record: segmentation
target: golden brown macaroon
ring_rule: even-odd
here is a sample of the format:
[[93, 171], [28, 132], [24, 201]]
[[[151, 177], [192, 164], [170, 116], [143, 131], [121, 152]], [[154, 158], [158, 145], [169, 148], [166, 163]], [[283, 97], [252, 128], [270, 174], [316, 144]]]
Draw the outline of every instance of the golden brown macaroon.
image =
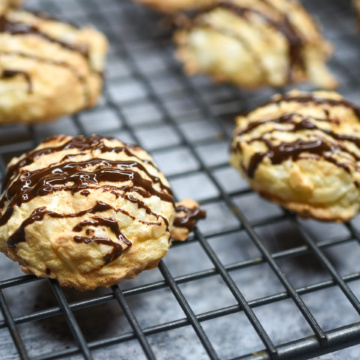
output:
[[356, 8], [360, 14], [360, 0], [353, 0], [353, 3]]
[[322, 92], [306, 93], [294, 91], [283, 96], [277, 95], [267, 104], [246, 115], [238, 118], [232, 145], [231, 164], [238, 169], [249, 182], [252, 188], [265, 197], [305, 217], [312, 217], [319, 220], [341, 222], [349, 220], [358, 213], [360, 205], [360, 109], [343, 99], [339, 94], [332, 92]]
[[0, 124], [16, 122], [31, 123], [44, 122], [94, 106], [102, 89], [104, 62], [107, 49], [107, 41], [103, 35], [91, 27], [78, 28], [71, 24], [58, 21], [46, 13], [34, 13], [12, 10], [0, 17]]
[[209, 74], [216, 80], [220, 82], [229, 82], [245, 88], [255, 88], [267, 85], [278, 87], [302, 81], [311, 81], [317, 86], [328, 89], [336, 87], [336, 82], [325, 65], [327, 59], [331, 52], [331, 47], [323, 38], [315, 22], [303, 7], [296, 0], [230, 0], [223, 1], [188, 16], [186, 20], [179, 21], [179, 28], [175, 33], [175, 40], [178, 47], [177, 56], [185, 64], [185, 69], [188, 74], [203, 73]]
[[0, 15], [4, 13], [9, 9], [12, 8], [16, 8], [20, 6], [22, 2], [22, 0], [0, 0]]
[[151, 7], [157, 10], [168, 13], [180, 12], [181, 11], [194, 9], [213, 4], [217, 0], [135, 0], [143, 4]]
[[47, 139], [35, 149], [11, 161], [3, 185], [4, 191], [0, 200], [0, 251], [21, 264], [23, 272], [37, 276], [57, 279], [61, 285], [73, 287], [83, 291], [116, 284], [125, 279], [136, 277], [141, 271], [155, 268], [167, 252], [170, 245], [170, 236], [177, 240], [185, 240], [197, 221], [206, 215], [193, 200], [185, 200], [175, 205], [172, 193], [164, 176], [158, 169], [149, 155], [139, 147], [125, 144], [115, 138], [89, 137], [72, 137], [61, 135]]
[[[353, 0], [353, 3], [359, 17], [360, 17], [360, 0]], [[359, 21], [360, 23], [360, 20]]]

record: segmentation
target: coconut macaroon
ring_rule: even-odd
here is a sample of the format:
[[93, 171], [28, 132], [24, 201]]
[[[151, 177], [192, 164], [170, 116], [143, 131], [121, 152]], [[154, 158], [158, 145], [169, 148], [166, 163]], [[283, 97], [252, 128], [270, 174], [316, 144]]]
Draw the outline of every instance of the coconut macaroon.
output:
[[322, 92], [306, 93], [294, 91], [283, 96], [277, 95], [267, 104], [244, 116], [238, 117], [232, 145], [231, 164], [238, 169], [249, 182], [252, 188], [265, 197], [305, 217], [312, 217], [319, 220], [341, 222], [349, 220], [358, 213], [360, 205], [360, 109], [342, 98], [339, 94], [332, 92]]
[[266, 85], [277, 87], [302, 81], [310, 81], [321, 88], [330, 89], [336, 87], [336, 82], [327, 68], [325, 63], [331, 52], [331, 47], [323, 38], [315, 22], [303, 7], [295, 0], [231, 0], [227, 1], [219, 1], [214, 5], [198, 11], [179, 22], [179, 27], [175, 34], [175, 41], [178, 47], [177, 56], [184, 64], [187, 74], [204, 73], [209, 74], [216, 80], [220, 82], [228, 82], [246, 88], [255, 88]]
[[72, 137], [61, 135], [47, 139], [35, 149], [11, 161], [3, 185], [4, 191], [0, 200], [0, 251], [21, 264], [24, 273], [56, 279], [64, 286], [74, 287], [80, 290], [89, 290], [101, 286], [111, 286], [126, 278], [135, 278], [141, 271], [155, 268], [162, 257], [166, 254], [171, 243], [170, 239], [185, 240], [199, 218], [204, 218], [205, 214], [193, 200], [186, 200], [175, 204], [168, 182], [147, 153], [139, 147], [127, 145], [113, 138], [91, 137]]
[[107, 47], [107, 40], [103, 35], [91, 27], [78, 28], [73, 24], [61, 22], [52, 18], [49, 14], [41, 12], [35, 13], [14, 10], [10, 10], [0, 18], [0, 124], [16, 122], [31, 123], [44, 122], [94, 106], [102, 89], [104, 64]]
[[360, 14], [360, 0], [353, 0], [353, 3], [356, 8]]
[[353, 0], [353, 3], [355, 8], [357, 12], [359, 17], [360, 17], [360, 0]]
[[0, 15], [4, 13], [9, 9], [11, 8], [15, 8], [20, 6], [22, 2], [22, 0], [0, 0]]
[[168, 13], [172, 13], [187, 10], [195, 9], [204, 6], [208, 6], [215, 3], [218, 0], [135, 0], [143, 4], [151, 7], [157, 10]]

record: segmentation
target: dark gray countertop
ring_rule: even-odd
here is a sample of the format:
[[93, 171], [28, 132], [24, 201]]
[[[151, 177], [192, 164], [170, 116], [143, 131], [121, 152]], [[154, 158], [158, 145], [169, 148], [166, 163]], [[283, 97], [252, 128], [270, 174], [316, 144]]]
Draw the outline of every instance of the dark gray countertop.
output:
[[[199, 101], [189, 89], [194, 90], [229, 134], [232, 130], [234, 116], [246, 108], [251, 109], [269, 98], [275, 91], [268, 89], [247, 93], [225, 85], [217, 85], [205, 77], [199, 76], [189, 80], [183, 77], [179, 66], [172, 58], [173, 47], [157, 16], [126, 0], [28, 0], [27, 7], [48, 9], [75, 22], [84, 23], [91, 22], [110, 36], [111, 46], [105, 95], [97, 109], [81, 113], [77, 119], [65, 118], [53, 123], [33, 127], [11, 126], [0, 127], [0, 152], [5, 163], [15, 155], [34, 146], [33, 136], [40, 140], [56, 133], [79, 134], [83, 125], [88, 135], [95, 133], [117, 136], [124, 141], [135, 142], [134, 136], [150, 152], [169, 179], [177, 198], [191, 197], [202, 202], [209, 218], [199, 224], [199, 228], [224, 266], [230, 267], [235, 263], [261, 259], [261, 254], [240, 226], [238, 219], [222, 199], [220, 190], [230, 195], [237, 207], [242, 210], [269, 251], [274, 254], [306, 244], [303, 238], [280, 208], [247, 191], [248, 186], [228, 164], [228, 144], [216, 123], [205, 116]], [[27, 321], [27, 316], [49, 309], [56, 312], [58, 304], [47, 280], [39, 280], [4, 289], [4, 293], [12, 314], [18, 320], [20, 333], [31, 358], [77, 346], [62, 314], [37, 321]], [[352, 101], [360, 104], [359, 81], [360, 36], [357, 32], [354, 15], [348, 5], [341, 0], [306, 0], [306, 6], [317, 15], [336, 51], [330, 66], [341, 82], [339, 91]], [[110, 289], [99, 289], [93, 292], [81, 293], [71, 289], [63, 289], [68, 302], [73, 303], [104, 297], [104, 303], [73, 312], [87, 342], [100, 342], [132, 331]], [[200, 322], [219, 356], [227, 359], [261, 350], [264, 346], [242, 311]], [[341, 276], [360, 272], [360, 246], [346, 225], [300, 220], [301, 225], [317, 243], [334, 242], [331, 246], [322, 247], [324, 253]], [[254, 308], [255, 313], [275, 345], [293, 341], [313, 334], [294, 302], [289, 298]], [[186, 318], [184, 313], [168, 286], [160, 286], [152, 291], [125, 297], [140, 325], [145, 328]], [[318, 291], [304, 294], [302, 298], [324, 331], [359, 322], [359, 315], [338, 287], [331, 286]], [[196, 315], [236, 305], [236, 301], [220, 275], [214, 274], [189, 281], [179, 280], [179, 287]], [[208, 359], [205, 351], [191, 325], [148, 336], [148, 340], [158, 359]], [[284, 293], [284, 288], [268, 264], [259, 261], [259, 264], [228, 271], [247, 301]], [[214, 267], [198, 240], [191, 240], [187, 243], [173, 246], [163, 261], [176, 280], [194, 272], [212, 271]], [[296, 289], [331, 280], [331, 276], [313, 254], [279, 258], [277, 263]], [[146, 359], [137, 340], [123, 342], [92, 351], [94, 358], [99, 360], [122, 359]], [[18, 359], [17, 351], [7, 329], [0, 325], [0, 359]], [[123, 291], [164, 280], [157, 269], [142, 274], [136, 279], [120, 284]], [[316, 358], [323, 360], [343, 360], [360, 359], [360, 345]], [[23, 275], [16, 264], [0, 255], [0, 281]], [[360, 296], [360, 279], [347, 283], [356, 296]], [[200, 163], [208, 167], [220, 186], [215, 185]], [[351, 223], [360, 231], [360, 216]], [[69, 359], [81, 359], [81, 355], [65, 357]], [[164, 111], [171, 120], [164, 119]], [[121, 119], [116, 107], [121, 109]]]

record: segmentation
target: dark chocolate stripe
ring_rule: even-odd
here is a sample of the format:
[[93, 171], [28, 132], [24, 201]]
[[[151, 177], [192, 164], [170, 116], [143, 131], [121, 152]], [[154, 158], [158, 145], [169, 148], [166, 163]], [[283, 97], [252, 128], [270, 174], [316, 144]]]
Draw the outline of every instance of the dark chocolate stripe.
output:
[[[271, 8], [281, 17], [281, 21], [277, 21], [271, 18], [266, 14], [258, 10], [240, 6], [233, 2], [221, 1], [199, 12], [199, 11], [193, 13], [193, 18], [203, 13], [207, 13], [216, 9], [221, 8], [228, 10], [241, 17], [246, 18], [247, 14], [254, 14], [258, 16], [283, 35], [287, 42], [289, 47], [289, 62], [290, 64], [288, 72], [288, 81], [293, 81], [293, 69], [298, 68], [305, 69], [304, 60], [302, 54], [302, 50], [304, 45], [304, 41], [285, 13], [282, 13], [274, 7]], [[264, 3], [269, 6], [267, 2]]]
[[10, 56], [17, 56], [33, 60], [37, 62], [44, 63], [56, 66], [63, 67], [69, 70], [79, 82], [83, 85], [84, 91], [84, 103], [89, 104], [91, 99], [90, 98], [89, 87], [85, 78], [72, 66], [69, 63], [61, 61], [57, 61], [44, 58], [20, 52], [10, 52], [1, 50], [0, 55], [2, 54]]
[[288, 81], [293, 81], [293, 70], [298, 67], [304, 70], [305, 66], [302, 54], [303, 40], [300, 35], [290, 21], [286, 15], [287, 14], [280, 13], [277, 9], [273, 8], [282, 17], [282, 21], [278, 22], [270, 18], [265, 14], [261, 12], [254, 9], [248, 8], [239, 7], [234, 3], [227, 2], [223, 2], [219, 6], [234, 12], [240, 16], [244, 17], [248, 13], [253, 13], [260, 17], [272, 27], [278, 31], [284, 36], [288, 43], [289, 47], [289, 59], [290, 64], [288, 72]]
[[125, 243], [130, 246], [131, 242], [121, 233], [118, 222], [116, 220], [109, 218], [105, 218], [97, 216], [93, 216], [90, 220], [85, 220], [75, 226], [73, 229], [74, 232], [81, 232], [84, 227], [91, 226], [97, 227], [104, 226], [109, 228], [118, 239], [123, 241]]
[[[18, 205], [30, 201], [37, 196], [44, 196], [56, 191], [70, 190], [73, 193], [86, 189], [90, 185], [108, 181], [111, 182], [123, 182], [132, 181], [134, 186], [142, 188], [151, 196], [159, 196], [163, 201], [173, 202], [173, 197], [169, 193], [156, 191], [153, 187], [153, 183], [159, 183], [163, 190], [167, 189], [158, 178], [150, 174], [143, 165], [134, 161], [115, 161], [100, 159], [92, 159], [86, 161], [57, 164], [46, 168], [33, 171], [23, 171], [18, 179], [5, 189], [3, 197], [0, 202], [0, 208], [3, 208], [5, 201], [11, 200], [11, 206]], [[131, 170], [137, 168], [147, 174], [151, 180], [144, 179], [138, 172]], [[92, 171], [85, 171], [90, 167], [97, 167]], [[3, 218], [0, 218], [0, 226], [3, 225]], [[64, 186], [69, 183], [73, 183], [73, 185]]]
[[[98, 201], [96, 205], [92, 208], [75, 214], [61, 214], [51, 211], [47, 211], [45, 207], [34, 210], [30, 217], [24, 221], [16, 232], [9, 237], [8, 242], [8, 246], [11, 248], [15, 248], [18, 243], [26, 241], [25, 234], [25, 228], [35, 222], [43, 220], [46, 215], [51, 217], [60, 219], [80, 217], [86, 214], [95, 214], [106, 211], [111, 210], [118, 212], [123, 212], [123, 209], [114, 209], [111, 205]], [[96, 216], [88, 220], [84, 220], [74, 227], [73, 232], [81, 232], [84, 226], [104, 226], [109, 228], [113, 232], [117, 239], [123, 241], [126, 245], [131, 246], [132, 244], [121, 232], [118, 223], [113, 219]], [[80, 242], [88, 243], [93, 242], [113, 247], [111, 251], [104, 256], [105, 265], [122, 255], [123, 249], [122, 245], [108, 238], [102, 238], [94, 237], [90, 238], [78, 236], [74, 236], [74, 241], [79, 243]]]
[[169, 223], [167, 219], [161, 215], [153, 212], [151, 210], [144, 202], [130, 195], [121, 195], [123, 198], [133, 203], [136, 203], [139, 209], [143, 208], [147, 214], [154, 216], [158, 219], [161, 218], [163, 219], [166, 226], [166, 231], [169, 231]]
[[328, 105], [332, 107], [339, 106], [343, 106], [351, 109], [354, 113], [360, 120], [360, 108], [356, 105], [351, 103], [344, 99], [332, 99], [322, 98], [307, 94], [303, 96], [302, 95], [296, 96], [287, 95], [274, 100], [272, 100], [264, 105], [262, 106], [266, 106], [270, 104], [279, 104], [283, 102], [288, 102], [307, 103], [312, 102], [316, 104], [324, 105]]
[[332, 145], [327, 143], [321, 139], [311, 140], [305, 141], [300, 139], [293, 142], [284, 142], [278, 145], [274, 145], [269, 141], [265, 139], [261, 139], [266, 143], [269, 151], [254, 154], [250, 160], [249, 166], [246, 171], [249, 177], [253, 178], [256, 170], [265, 157], [269, 158], [274, 165], [279, 164], [291, 158], [295, 162], [301, 155], [309, 153], [322, 157], [326, 160], [344, 169], [350, 174], [350, 169], [348, 165], [337, 161], [329, 155], [326, 155], [327, 152], [332, 153], [340, 148], [336, 145]]
[[[353, 143], [360, 149], [360, 138], [352, 135], [344, 134], [338, 134], [330, 130], [321, 128], [316, 125], [312, 120], [319, 120], [310, 118], [312, 117], [301, 115], [302, 114], [291, 113], [278, 118], [261, 121], [258, 121], [250, 123], [247, 128], [238, 132], [236, 135], [237, 136], [245, 135], [258, 127], [264, 124], [271, 123], [290, 124], [294, 125], [292, 129], [282, 130], [283, 129], [274, 128], [266, 132], [266, 134], [274, 131], [278, 131], [295, 132], [303, 130], [318, 130], [331, 137], [335, 140], [342, 141], [348, 141]], [[360, 161], [360, 157], [352, 153], [351, 154], [355, 157], [357, 161]], [[301, 121], [293, 121], [298, 117]], [[330, 118], [326, 121], [332, 121]]]
[[119, 211], [115, 209], [110, 205], [100, 201], [97, 201], [96, 205], [90, 209], [84, 210], [78, 213], [72, 214], [61, 214], [51, 211], [46, 210], [46, 207], [41, 207], [34, 210], [30, 217], [23, 221], [19, 228], [9, 237], [8, 242], [8, 246], [11, 248], [15, 248], [18, 243], [26, 241], [25, 236], [25, 228], [35, 222], [42, 221], [45, 216], [47, 215], [53, 218], [73, 218], [80, 217], [86, 214], [95, 214], [100, 212], [104, 212], [110, 210]]
[[[302, 116], [298, 114], [289, 114], [278, 118], [250, 123], [247, 128], [239, 132], [239, 136], [243, 135], [264, 124], [270, 123], [293, 124], [293, 129], [282, 129], [274, 128], [266, 132], [258, 138], [251, 139], [246, 143], [252, 143], [258, 141], [262, 141], [268, 146], [268, 151], [254, 154], [250, 160], [248, 168], [246, 171], [249, 177], [253, 178], [256, 170], [265, 157], [269, 158], [273, 164], [279, 164], [284, 161], [291, 158], [295, 161], [302, 155], [309, 153], [321, 156], [326, 160], [350, 172], [349, 166], [336, 160], [326, 153], [329, 152], [342, 151], [352, 156], [356, 161], [360, 161], [360, 156], [346, 148], [341, 142], [348, 141], [353, 143], [360, 148], [360, 139], [351, 135], [343, 134], [338, 134], [330, 130], [320, 128], [313, 123], [309, 117]], [[337, 143], [329, 144], [322, 139], [310, 140], [297, 140], [293, 142], [284, 142], [279, 145], [274, 145], [268, 140], [264, 138], [264, 135], [274, 132], [299, 132], [297, 131], [312, 130], [320, 131], [329, 136]], [[241, 151], [240, 142], [233, 151]], [[301, 121], [295, 121], [294, 116], [300, 117]]]
[[[344, 169], [350, 173], [350, 169], [349, 165], [338, 161], [326, 153], [330, 152], [341, 151], [353, 157], [356, 163], [360, 161], [360, 156], [355, 153], [344, 146], [343, 142], [352, 142], [360, 151], [360, 138], [349, 134], [339, 134], [331, 130], [320, 128], [313, 121], [326, 121], [335, 123], [339, 123], [339, 120], [330, 118], [330, 113], [328, 109], [323, 109], [327, 119], [318, 119], [296, 113], [284, 115], [278, 118], [252, 122], [246, 128], [239, 131], [234, 137], [245, 135], [260, 126], [269, 123], [292, 124], [293, 129], [282, 129], [274, 128], [268, 131], [258, 138], [251, 139], [246, 143], [251, 143], [257, 141], [262, 141], [266, 143], [269, 151], [254, 154], [250, 160], [248, 168], [243, 170], [253, 179], [256, 169], [265, 157], [269, 158], [273, 164], [278, 164], [290, 158], [297, 160], [300, 155], [305, 156], [309, 153], [321, 156], [326, 160]], [[294, 142], [284, 142], [279, 145], [274, 145], [268, 140], [264, 138], [264, 135], [274, 132], [295, 132], [304, 130], [313, 130], [322, 132], [333, 139], [336, 144], [329, 144], [322, 139], [305, 141], [301, 139]], [[293, 96], [289, 95], [272, 100], [264, 106], [289, 102], [307, 103], [311, 102], [321, 105], [328, 105], [331, 107], [342, 106], [351, 109], [360, 121], [360, 108], [353, 104], [343, 99], [330, 99], [317, 97], [309, 94], [302, 96]], [[232, 149], [235, 153], [237, 151], [241, 152], [241, 141], [238, 141]], [[301, 121], [294, 121], [297, 119]]]
[[[180, 227], [185, 228], [191, 231], [193, 230], [196, 224], [199, 219], [205, 219], [206, 217], [206, 213], [205, 211], [200, 209], [201, 208], [188, 208], [184, 206], [177, 206], [176, 208], [176, 212], [177, 214], [174, 221], [174, 226], [176, 227]], [[179, 213], [186, 213], [182, 217]]]
[[[120, 187], [104, 184], [99, 188], [120, 190], [124, 193], [134, 191], [145, 197], [157, 196], [165, 201], [173, 203], [173, 197], [170, 188], [164, 185], [158, 177], [154, 176], [140, 163], [136, 161], [114, 161], [102, 159], [94, 159], [78, 162], [69, 162], [52, 165], [42, 169], [31, 171], [24, 170], [19, 174], [21, 167], [28, 165], [40, 156], [71, 148], [75, 148], [80, 151], [92, 150], [99, 150], [103, 152], [113, 151], [117, 153], [124, 152], [129, 156], [136, 156], [126, 147], [109, 148], [105, 146], [103, 137], [94, 136], [87, 138], [80, 136], [70, 140], [58, 147], [31, 151], [16, 164], [9, 168], [8, 174], [4, 181], [4, 193], [0, 201], [0, 209], [4, 208], [6, 202], [10, 200], [5, 211], [0, 218], [0, 226], [4, 225], [10, 218], [13, 212], [13, 207], [29, 201], [38, 196], [44, 196], [57, 191], [82, 192], [93, 187], [99, 187], [100, 182], [126, 182], [131, 181], [133, 185]], [[132, 171], [135, 167], [146, 174], [151, 180], [144, 179], [138, 171]], [[127, 198], [133, 202], [138, 202], [139, 207], [147, 207], [144, 203], [134, 198]], [[152, 184], [158, 184], [162, 191], [157, 191]], [[95, 167], [94, 171], [87, 171], [89, 167]], [[158, 218], [159, 215], [154, 214], [149, 210], [145, 210]], [[164, 218], [167, 228], [169, 223]]]
[[87, 46], [83, 45], [84, 46], [78, 45], [70, 44], [60, 40], [51, 37], [41, 31], [36, 27], [26, 23], [22, 22], [16, 22], [8, 20], [5, 16], [0, 16], [0, 33], [9, 33], [13, 35], [36, 35], [50, 42], [55, 43], [68, 50], [76, 52], [80, 54], [89, 60], [89, 50]]
[[[56, 147], [46, 148], [31, 151], [26, 154], [25, 158], [21, 159], [15, 164], [9, 167], [5, 178], [3, 182], [3, 190], [7, 187], [11, 178], [15, 178], [18, 174], [20, 169], [21, 168], [30, 164], [43, 155], [48, 155], [65, 150], [76, 149], [81, 152], [90, 150], [94, 151], [99, 150], [103, 153], [119, 153], [123, 152], [127, 155], [145, 162], [158, 170], [156, 166], [149, 160], [143, 160], [131, 151], [131, 146], [117, 147], [107, 147], [104, 143], [104, 138], [110, 141], [115, 139], [111, 137], [106, 138], [94, 135], [88, 138], [83, 136], [73, 137], [62, 145]], [[64, 161], [71, 158], [72, 155], [76, 156], [80, 154], [75, 154], [71, 155], [67, 155], [61, 160]], [[59, 137], [55, 136], [47, 139], [48, 142], [58, 138]], [[166, 190], [171, 194], [171, 190], [167, 186]], [[161, 180], [154, 178], [157, 182]]]
[[74, 238], [75, 242], [88, 244], [94, 242], [100, 244], [102, 244], [113, 247], [113, 250], [104, 256], [105, 265], [113, 261], [119, 257], [122, 254], [123, 248], [120, 244], [113, 241], [107, 238], [93, 237], [92, 238], [80, 236], [75, 236]]
[[[115, 234], [116, 238], [122, 241], [129, 246], [133, 245], [121, 232], [118, 224], [116, 220], [112, 219], [95, 216], [90, 220], [85, 220], [80, 223], [73, 228], [73, 232], [81, 232], [83, 228], [88, 226], [95, 227], [104, 226], [109, 228]], [[75, 236], [74, 239], [77, 242], [83, 242], [87, 244], [93, 242], [113, 247], [113, 250], [105, 255], [104, 258], [105, 264], [115, 260], [121, 255], [123, 251], [123, 246], [119, 243], [115, 242], [108, 238], [104, 238], [94, 237], [91, 238], [79, 236]]]
[[28, 93], [32, 93], [32, 83], [30, 75], [27, 72], [19, 70], [16, 70], [4, 69], [0, 78], [5, 79], [7, 79], [15, 77], [19, 75], [23, 76], [24, 77], [27, 84], [27, 91]]
[[[144, 202], [127, 193], [136, 192], [145, 199], [155, 196], [173, 204], [173, 198], [171, 190], [157, 177], [151, 174], [141, 162], [135, 160], [142, 160], [129, 149], [137, 149], [137, 146], [110, 147], [105, 145], [104, 138], [97, 136], [86, 138], [82, 136], [68, 139], [64, 135], [46, 139], [45, 144], [55, 139], [59, 141], [66, 141], [61, 145], [32, 151], [27, 154], [9, 169], [7, 177], [4, 182], [4, 192], [0, 202], [0, 208], [4, 209], [6, 202], [7, 206], [0, 219], [0, 227], [8, 222], [14, 211], [14, 207], [30, 201], [36, 197], [43, 196], [59, 191], [79, 192], [85, 196], [89, 196], [89, 189], [99, 189], [110, 192], [116, 196], [136, 204], [139, 209], [144, 209], [147, 214], [154, 216], [157, 220], [162, 219], [169, 234], [169, 224], [166, 218], [159, 214], [154, 213]], [[119, 257], [123, 250], [122, 245], [107, 238], [89, 237], [93, 232], [91, 226], [106, 226], [121, 240], [130, 246], [131, 242], [121, 233], [118, 223], [112, 219], [96, 216], [89, 220], [84, 220], [72, 230], [80, 232], [86, 225], [90, 227], [86, 231], [86, 236], [77, 236], [73, 239], [77, 242], [105, 244], [113, 247], [112, 251], [104, 256], [105, 265]], [[63, 162], [73, 158], [68, 155], [63, 158], [62, 162], [56, 164], [51, 164], [47, 167], [32, 171], [20, 170], [25, 166], [30, 164], [42, 156], [59, 152], [67, 149], [76, 149], [79, 153], [69, 155], [91, 154], [95, 151], [105, 152], [124, 153], [129, 157], [134, 157], [134, 160], [117, 161], [95, 158], [85, 161], [75, 161]], [[133, 220], [137, 220], [123, 209], [115, 209], [110, 205], [98, 201], [94, 208], [82, 211], [76, 214], [59, 214], [48, 210], [44, 207], [36, 209], [9, 238], [8, 246], [14, 248], [16, 244], [25, 240], [25, 228], [36, 221], [42, 221], [45, 215], [56, 218], [79, 217], [87, 213], [94, 214], [111, 209], [129, 216]], [[146, 225], [162, 225], [161, 221], [156, 222], [139, 220], [138, 221]], [[154, 187], [157, 183], [162, 190], [158, 191]], [[127, 183], [131, 182], [120, 187], [117, 183]], [[115, 184], [100, 184], [105, 182], [110, 182]], [[141, 173], [147, 174], [145, 179]], [[110, 141], [115, 138], [105, 138]], [[150, 159], [147, 163], [151, 164]]]

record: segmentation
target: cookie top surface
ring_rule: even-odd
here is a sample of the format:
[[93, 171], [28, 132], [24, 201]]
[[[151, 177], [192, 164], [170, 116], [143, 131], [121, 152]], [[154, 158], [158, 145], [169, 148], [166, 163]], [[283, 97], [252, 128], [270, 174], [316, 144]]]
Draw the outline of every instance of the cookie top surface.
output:
[[47, 140], [34, 150], [12, 160], [3, 183], [3, 194], [0, 200], [0, 250], [21, 264], [25, 272], [58, 279], [62, 285], [75, 287], [81, 290], [93, 289], [98, 286], [110, 286], [126, 278], [134, 277], [143, 270], [154, 268], [168, 250], [170, 237], [182, 239], [186, 237], [198, 218], [203, 216], [196, 211], [197, 203], [192, 203], [189, 207], [176, 210], [169, 184], [147, 153], [137, 146], [127, 145], [113, 138], [56, 136]]
[[16, 8], [20, 6], [22, 2], [22, 0], [0, 0], [0, 15], [4, 14], [7, 11], [12, 8]]
[[91, 27], [78, 28], [73, 24], [60, 21], [44, 12], [32, 12], [16, 10], [11, 10], [0, 16], [0, 90], [3, 95], [0, 100], [0, 123], [22, 122], [29, 123], [43, 122], [93, 106], [96, 102], [101, 90], [107, 42], [103, 35]]
[[277, 95], [269, 103], [238, 119], [233, 141], [231, 162], [246, 176], [255, 190], [286, 207], [299, 212], [304, 216], [311, 216], [322, 220], [345, 221], [354, 216], [359, 211], [360, 157], [360, 109], [333, 92], [316, 92], [311, 94], [294, 91], [283, 96]]
[[175, 40], [178, 45], [178, 57], [184, 62], [187, 73], [205, 72], [213, 76], [215, 80], [231, 82], [244, 87], [255, 88], [263, 85], [282, 86], [288, 83], [310, 80], [316, 84], [325, 88], [332, 88], [336, 86], [336, 82], [327, 69], [324, 63], [331, 52], [331, 47], [323, 38], [318, 26], [309, 14], [297, 1], [277, 0], [232, 0], [217, 2], [213, 5], [200, 9], [179, 22], [179, 29], [175, 34]]

